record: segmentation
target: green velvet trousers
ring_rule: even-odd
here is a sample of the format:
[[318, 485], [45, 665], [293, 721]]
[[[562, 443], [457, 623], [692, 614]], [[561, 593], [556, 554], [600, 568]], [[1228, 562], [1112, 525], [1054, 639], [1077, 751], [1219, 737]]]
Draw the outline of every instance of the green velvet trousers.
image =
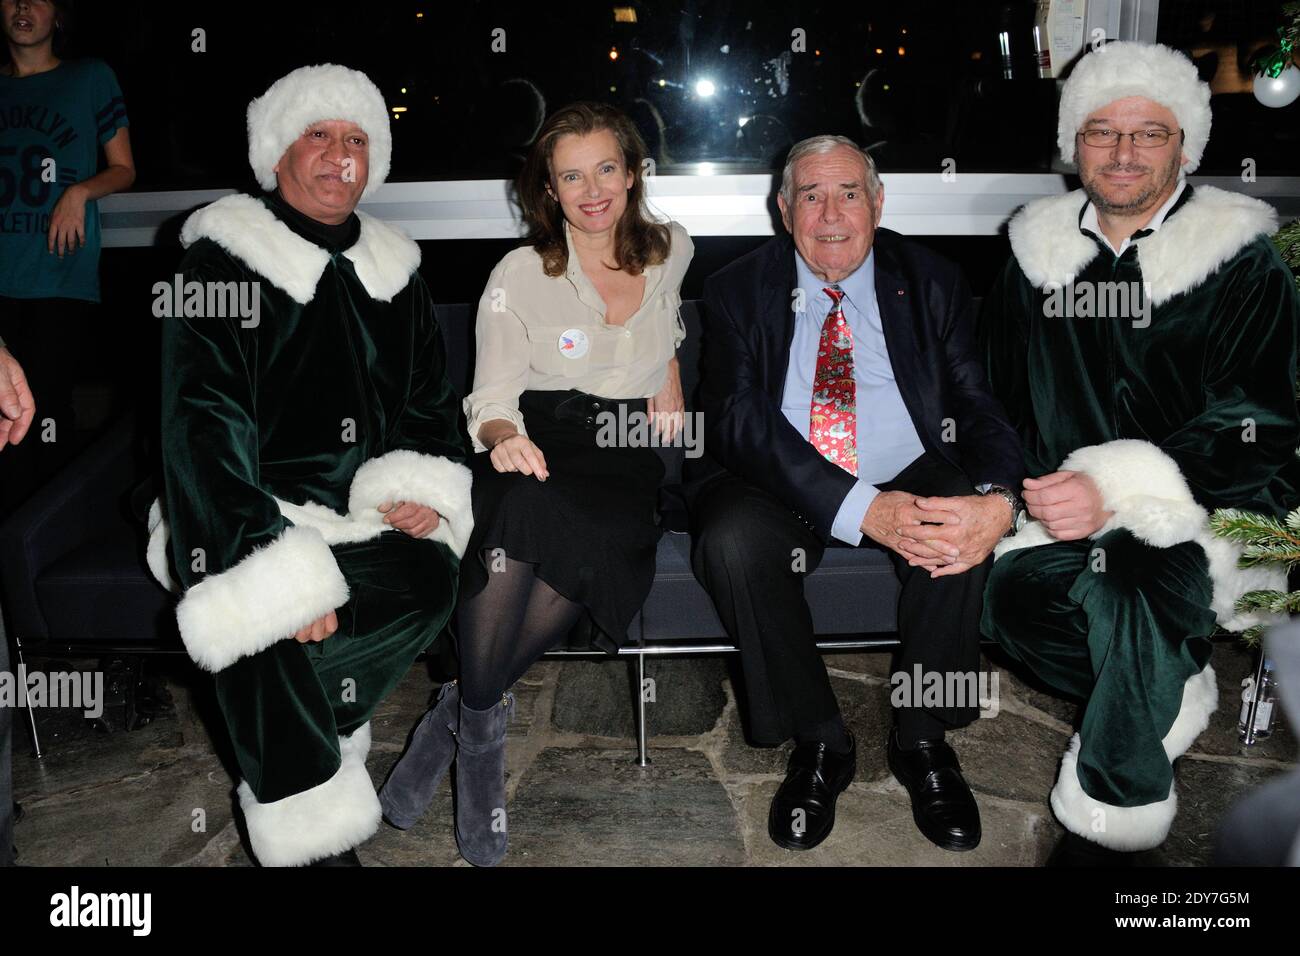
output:
[[241, 772], [259, 802], [267, 804], [326, 782], [340, 768], [339, 736], [348, 736], [368, 721], [379, 703], [408, 671], [416, 656], [436, 639], [448, 621], [456, 600], [458, 558], [441, 542], [410, 537], [400, 531], [388, 531], [369, 541], [330, 547], [351, 592], [347, 603], [337, 609], [338, 631], [319, 643], [301, 643], [289, 638], [238, 661], [215, 674], [217, 698], [233, 743]]
[[1096, 539], [1048, 544], [1009, 552], [996, 560], [987, 583], [981, 630], [1054, 690], [1085, 703], [1078, 761], [1079, 784], [1089, 797], [1115, 807], [1137, 807], [1167, 799], [1174, 774], [1162, 742], [1179, 713], [1185, 682], [1203, 669], [1209, 659], [1216, 615], [1210, 610], [1212, 587], [1204, 549], [1192, 541], [1161, 549], [1142, 542], [1125, 529], [1115, 529]]

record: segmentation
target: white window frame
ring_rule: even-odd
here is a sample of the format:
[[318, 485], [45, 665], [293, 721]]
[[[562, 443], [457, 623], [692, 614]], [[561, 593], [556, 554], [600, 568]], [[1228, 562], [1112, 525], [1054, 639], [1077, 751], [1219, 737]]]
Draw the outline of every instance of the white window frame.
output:
[[[1001, 174], [959, 172], [948, 182], [938, 173], [883, 173], [885, 200], [882, 225], [910, 236], [989, 236], [998, 234], [1013, 212], [1031, 199], [1068, 192], [1070, 181], [1061, 173]], [[359, 208], [398, 225], [416, 240], [514, 239], [523, 232], [505, 180], [466, 180], [384, 184]], [[772, 235], [777, 221], [774, 196], [778, 178], [766, 173], [739, 175], [679, 175], [648, 178], [648, 201], [656, 214], [679, 221], [693, 236], [759, 237]], [[116, 194], [100, 201], [104, 248], [155, 246], [160, 227], [170, 219], [234, 191], [225, 189]], [[1189, 182], [1210, 184], [1261, 198], [1275, 206], [1284, 219], [1300, 216], [1300, 177], [1261, 177], [1249, 184], [1236, 177], [1192, 176]]]

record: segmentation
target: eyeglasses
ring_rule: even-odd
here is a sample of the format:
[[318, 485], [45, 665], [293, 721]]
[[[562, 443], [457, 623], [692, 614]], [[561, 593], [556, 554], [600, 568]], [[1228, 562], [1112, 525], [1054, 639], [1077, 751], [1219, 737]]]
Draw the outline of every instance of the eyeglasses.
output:
[[[1132, 140], [1134, 146], [1140, 148], [1157, 148], [1167, 145], [1174, 133], [1163, 129], [1152, 128], [1126, 133], [1104, 128], [1094, 128], [1078, 133], [1086, 145], [1098, 148], [1114, 148], [1126, 136]], [[1185, 138], [1185, 130], [1178, 130], [1180, 138]]]

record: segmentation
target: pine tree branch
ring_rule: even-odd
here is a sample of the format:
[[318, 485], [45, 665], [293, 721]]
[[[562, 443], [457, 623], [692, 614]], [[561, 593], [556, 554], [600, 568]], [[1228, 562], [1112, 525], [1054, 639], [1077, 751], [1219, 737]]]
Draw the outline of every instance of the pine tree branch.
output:
[[[1297, 290], [1300, 291], [1300, 218], [1283, 226], [1272, 238], [1274, 244], [1283, 260], [1292, 271]], [[1296, 8], [1300, 11], [1300, 3]]]
[[1260, 589], [1247, 592], [1239, 597], [1235, 604], [1236, 609], [1243, 612], [1262, 611], [1274, 614], [1294, 614], [1300, 611], [1300, 591], [1285, 592], [1266, 589]]
[[1234, 509], [1219, 509], [1210, 516], [1210, 528], [1214, 534], [1243, 546], [1238, 566], [1243, 568], [1266, 564], [1279, 564], [1289, 571], [1300, 564], [1300, 508], [1288, 514], [1285, 525], [1273, 517]]
[[1294, 270], [1300, 267], [1300, 218], [1283, 226], [1272, 236], [1272, 241], [1286, 264]]
[[1246, 647], [1254, 649], [1260, 645], [1263, 632], [1265, 629], [1263, 625], [1255, 625], [1240, 634], [1239, 638]]

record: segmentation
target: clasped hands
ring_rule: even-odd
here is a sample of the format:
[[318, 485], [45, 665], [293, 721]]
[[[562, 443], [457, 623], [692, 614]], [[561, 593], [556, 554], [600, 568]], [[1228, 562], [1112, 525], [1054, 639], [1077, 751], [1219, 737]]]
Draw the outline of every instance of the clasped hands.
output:
[[861, 527], [864, 534], [905, 558], [910, 566], [928, 568], [932, 577], [959, 574], [979, 565], [988, 555], [1010, 525], [1012, 507], [999, 495], [983, 496], [919, 497], [905, 491], [887, 491], [878, 494], [869, 507]]
[[[872, 502], [862, 524], [862, 532], [907, 559], [909, 565], [928, 568], [932, 577], [963, 573], [984, 561], [1010, 526], [1011, 507], [1001, 495], [940, 497], [919, 497], [906, 492], [892, 491], [879, 494]], [[1029, 515], [1040, 522], [1051, 537], [1062, 542], [1091, 537], [1114, 513], [1105, 509], [1101, 494], [1093, 480], [1081, 472], [1062, 471], [1025, 480], [1023, 496]]]
[[[412, 537], [423, 538], [438, 528], [441, 517], [435, 509], [412, 502], [399, 502], [385, 501], [376, 509], [385, 514], [384, 522]], [[322, 641], [336, 632], [338, 625], [336, 611], [332, 610], [294, 633], [294, 639], [301, 643]]]

